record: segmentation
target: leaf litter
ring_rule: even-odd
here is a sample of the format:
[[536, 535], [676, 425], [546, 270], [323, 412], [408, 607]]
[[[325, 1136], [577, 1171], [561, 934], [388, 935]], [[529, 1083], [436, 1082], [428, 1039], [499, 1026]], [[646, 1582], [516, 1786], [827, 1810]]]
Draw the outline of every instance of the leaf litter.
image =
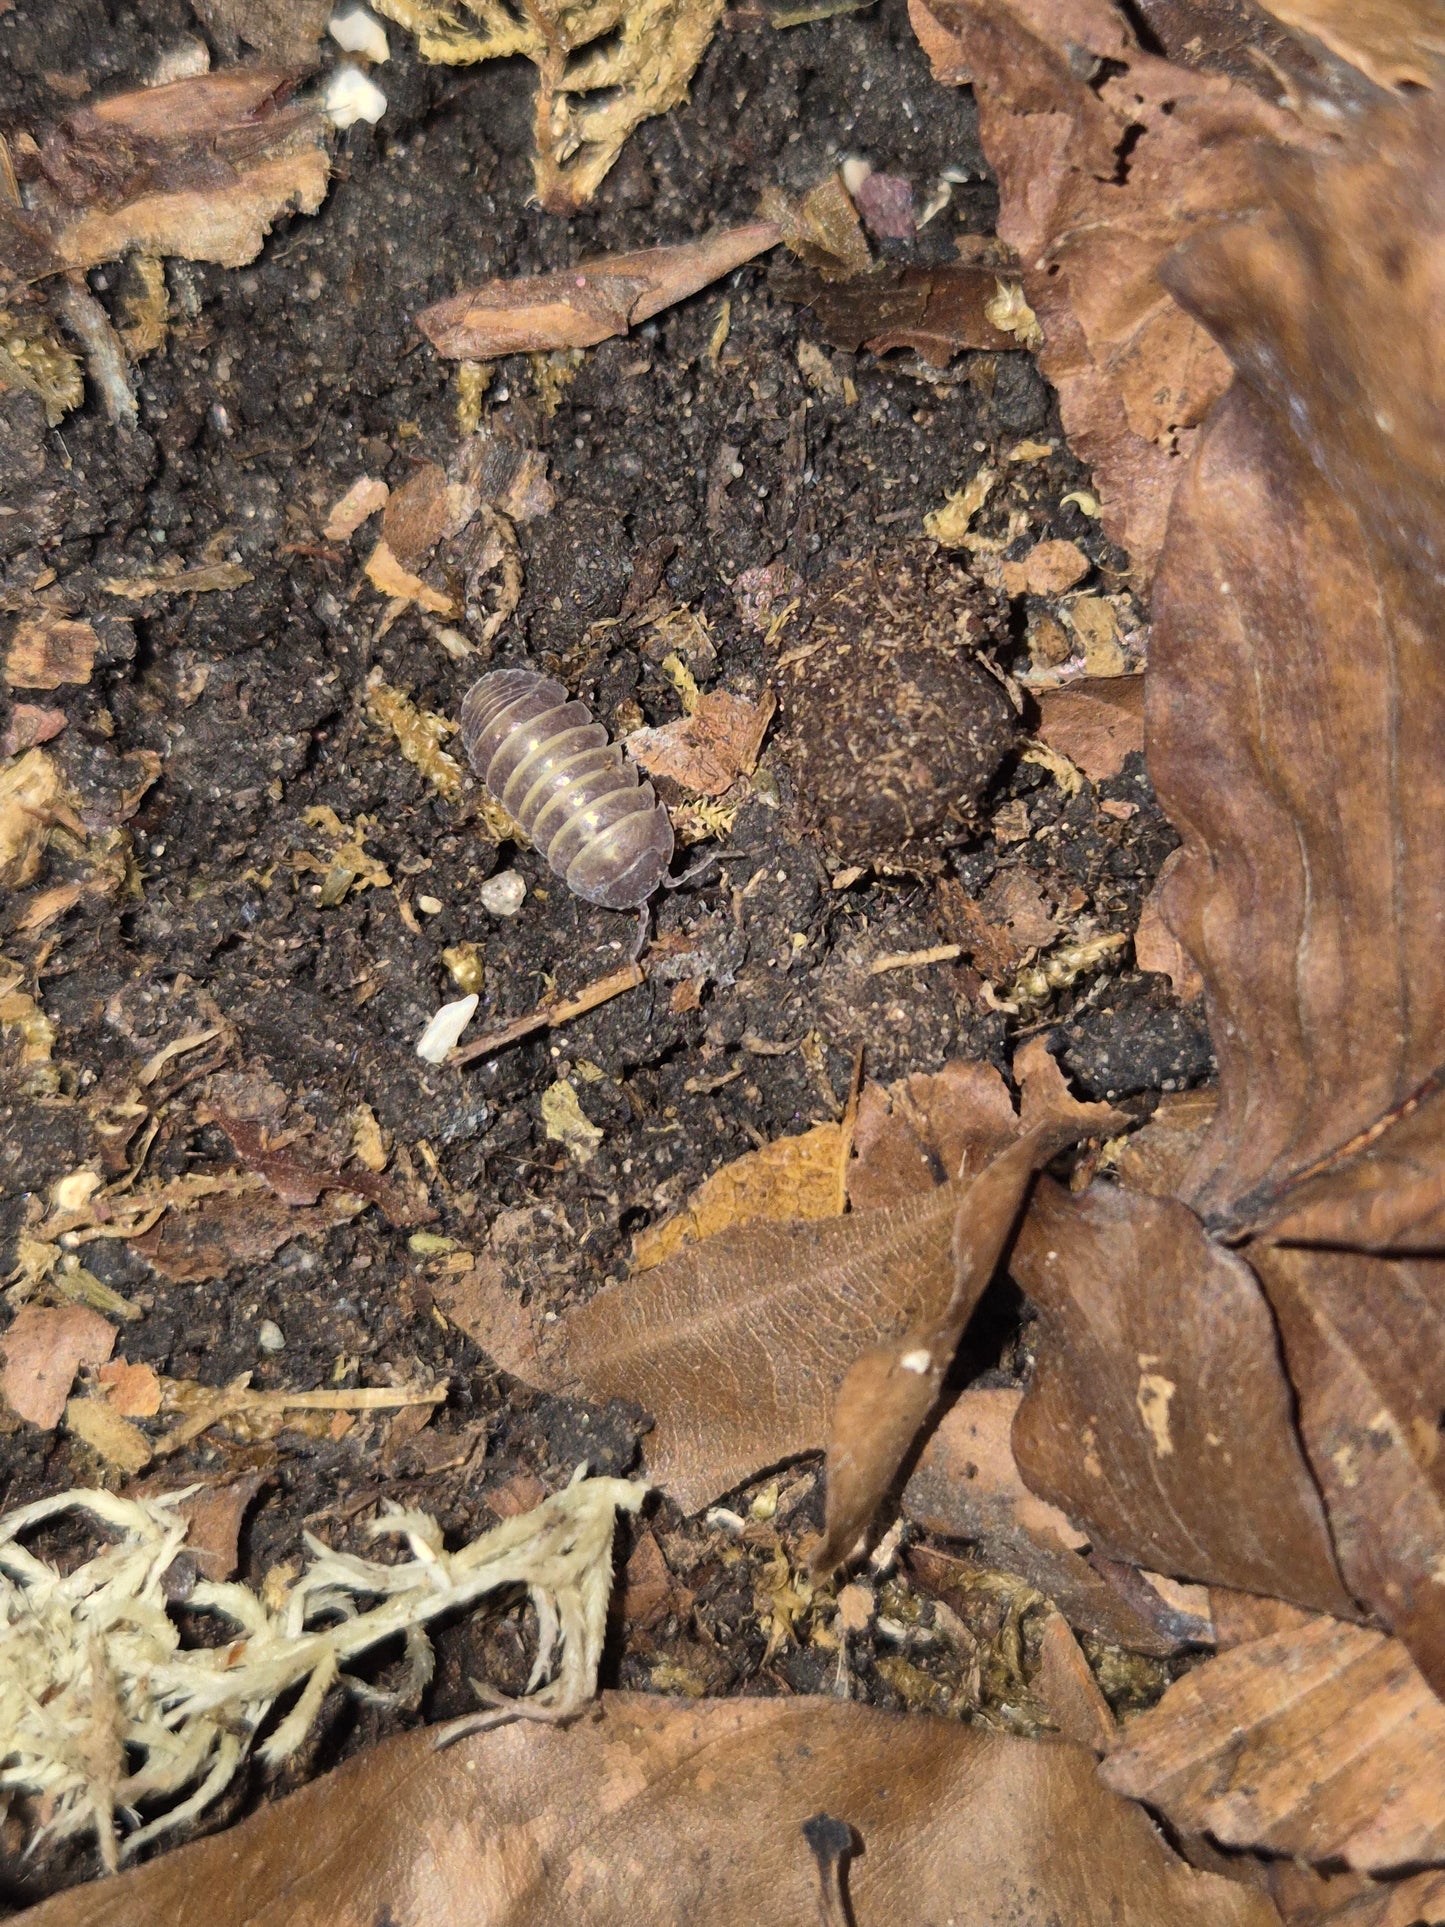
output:
[[[1060, 62], [1057, 6], [975, 0], [918, 12], [918, 30], [944, 79], [971, 65], [1016, 254], [909, 296], [915, 329], [857, 339], [917, 351], [935, 368], [994, 345], [929, 308], [938, 292], [972, 301], [1008, 345], [1042, 345], [1075, 446], [1094, 460], [1105, 513], [1144, 581], [1172, 497], [1147, 691], [1151, 769], [1186, 841], [1139, 929], [1140, 962], [1177, 943], [1177, 985], [1197, 965], [1222, 1060], [1220, 1104], [1120, 1146], [1126, 1115], [1073, 1100], [1041, 1042], [1019, 1055], [1023, 1116], [989, 1066], [866, 1088], [844, 1118], [756, 1152], [671, 1221], [657, 1267], [547, 1324], [473, 1254], [439, 1238], [432, 1278], [463, 1277], [493, 1360], [605, 1399], [629, 1399], [659, 1419], [647, 1451], [685, 1501], [740, 1486], [767, 1464], [829, 1448], [822, 1538], [769, 1536], [776, 1486], [731, 1517], [769, 1553], [753, 1584], [766, 1664], [827, 1629], [825, 1570], [853, 1547], [932, 1418], [963, 1328], [1019, 1225], [1009, 1264], [1040, 1316], [988, 1418], [993, 1486], [936, 1432], [928, 1515], [1013, 1573], [917, 1547], [908, 1567], [1005, 1596], [1021, 1731], [1052, 1722], [1097, 1751], [1112, 1743], [1105, 1656], [1086, 1666], [1065, 1620], [1159, 1661], [1215, 1636], [1190, 1577], [1319, 1610], [1197, 1666], [1124, 1733], [1105, 1771], [1194, 1833], [1352, 1872], [1252, 1868], [1258, 1888], [1191, 1887], [1214, 1918], [1293, 1919], [1399, 1919], [1432, 1878], [1380, 1879], [1440, 1854], [1431, 1810], [1390, 1792], [1428, 1752], [1440, 1667], [1435, 1272], [1438, 1250], [1430, 867], [1415, 856], [1429, 815], [1428, 557], [1434, 549], [1428, 234], [1414, 183], [1433, 165], [1432, 101], [1382, 107], [1372, 88], [1434, 79], [1429, 31], [1382, 8], [1342, 26], [1331, 8], [1273, 8], [1303, 40], [1250, 22], [1237, 39], [1185, 38], [1180, 19], [1211, 10], [1148, 5], [1150, 49], [1103, 3], [1070, 15], [1073, 62]], [[136, 1184], [144, 1149], [111, 1218], [32, 1215], [14, 1293], [107, 1292], [62, 1240], [104, 1234], [199, 1284], [244, 1258], [247, 1213], [280, 1228], [381, 1195], [215, 1114], [245, 1170]], [[988, 589], [1023, 602], [1033, 691], [1140, 667], [1139, 630], [1087, 538], [1028, 540], [988, 470], [974, 506], [963, 489], [934, 520]], [[499, 611], [518, 606], [523, 492], [502, 509], [452, 465], [420, 459], [392, 480], [382, 530], [367, 573], [389, 601], [381, 621], [461, 619], [450, 545], [478, 523]], [[403, 1404], [405, 1393], [187, 1388], [84, 1378], [66, 1424], [115, 1468], [139, 1470], [154, 1421], [190, 1404], [178, 1430]], [[969, 941], [881, 953], [891, 968], [1008, 954], [1011, 1000], [1025, 1012], [1110, 933], [1060, 945], [1059, 900], [971, 877], [940, 892]], [[835, 289], [882, 301], [908, 280], [877, 269], [841, 180], [776, 208], [791, 246], [814, 259], [816, 315]], [[921, 1633], [973, 1638], [942, 1597], [925, 1625], [887, 1580], [896, 1532], [874, 1550], [836, 1650], [879, 1627], [902, 1645], [876, 1669], [913, 1706], [930, 1690]], [[1024, 752], [1069, 799], [1121, 778], [1139, 738], [1128, 696], [1098, 732], [1075, 710]], [[560, 1063], [541, 1119], [579, 1167], [611, 1156], [606, 1072]], [[447, 801], [446, 721], [374, 671], [372, 711]], [[661, 1354], [670, 1408], [626, 1312], [660, 1286], [732, 1323]], [[1326, 1691], [1263, 1729], [1263, 1755], [1209, 1754], [1208, 1735], [1319, 1656]], [[247, 587], [252, 571], [213, 562], [107, 579], [138, 598]], [[788, 1841], [824, 1905], [843, 1905], [850, 1821], [817, 1821], [817, 1866]], [[26, 884], [69, 830], [59, 782], [13, 836]], [[1383, 897], [1369, 877], [1379, 851], [1360, 770], [1401, 771]], [[532, 1014], [482, 1038], [482, 1055], [591, 1007], [548, 986]], [[9, 992], [45, 1095], [62, 1088], [37, 999]], [[785, 1297], [761, 1343], [736, 1308], [792, 1268], [806, 1330]], [[151, 1051], [139, 1091], [222, 1032], [214, 1024]], [[359, 863], [322, 909], [392, 880], [361, 845]], [[1347, 1764], [1385, 1732], [1385, 1792]], [[789, 1373], [774, 1411], [754, 1399], [758, 1358]], [[1036, 1170], [1073, 1138], [1072, 1193]], [[1030, 837], [1028, 808], [996, 812], [998, 842]], [[653, 1609], [695, 1612], [692, 1586], [664, 1585]], [[1242, 377], [1202, 430], [1229, 355]], [[1259, 203], [1265, 215], [1211, 232], [1208, 217]], [[841, 1316], [836, 1284], [856, 1261], [860, 1299]], [[1290, 872], [1300, 855], [1327, 888], [1302, 894]], [[552, 61], [538, 105], [576, 82]], [[1088, 1873], [1083, 1905], [1105, 1904], [1108, 1874]], [[869, 859], [919, 861], [886, 834]], [[1023, 1571], [1057, 1585], [1062, 1618]], [[823, 1785], [813, 1817], [847, 1810]], [[581, 1108], [595, 1076], [603, 1129]], [[709, 482], [710, 521], [734, 473]], [[981, 1406], [954, 1407], [978, 1442]], [[536, 375], [549, 416], [561, 385]], [[1328, 1762], [1302, 1791], [1302, 1761]]]

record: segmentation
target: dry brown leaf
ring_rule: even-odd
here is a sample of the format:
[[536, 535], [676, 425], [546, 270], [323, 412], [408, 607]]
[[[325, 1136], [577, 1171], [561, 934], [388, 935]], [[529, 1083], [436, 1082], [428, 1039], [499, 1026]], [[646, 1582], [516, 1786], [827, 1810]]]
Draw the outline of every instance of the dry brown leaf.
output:
[[853, 202], [839, 172], [835, 171], [797, 200], [775, 186], [764, 191], [759, 204], [760, 216], [776, 223], [784, 245], [827, 283], [847, 281], [868, 273], [873, 260]]
[[1204, 979], [1166, 921], [1161, 906], [1168, 888], [1171, 869], [1180, 853], [1175, 850], [1167, 859], [1142, 908], [1134, 936], [1135, 963], [1141, 971], [1166, 975], [1181, 1003], [1192, 1003], [1204, 994]]
[[238, 267], [254, 259], [274, 221], [287, 211], [315, 212], [324, 197], [329, 177], [328, 127], [318, 103], [285, 102], [286, 74], [254, 68], [231, 68], [86, 104], [46, 133], [32, 153], [17, 153], [17, 172], [26, 186], [32, 213], [48, 227], [61, 263], [81, 269], [119, 258], [132, 248], [151, 256], [176, 255]]
[[1205, 1133], [1209, 1129], [1218, 1101], [1218, 1089], [1211, 1086], [1184, 1092], [1164, 1093], [1147, 1124], [1127, 1138], [1118, 1153], [1114, 1168], [1122, 1182], [1131, 1190], [1163, 1197], [1175, 1195]]
[[292, 1205], [314, 1205], [325, 1191], [357, 1192], [376, 1205], [392, 1225], [411, 1228], [431, 1221], [435, 1214], [423, 1193], [409, 1198], [401, 1184], [369, 1168], [355, 1169], [351, 1164], [341, 1170], [304, 1155], [304, 1151], [293, 1145], [273, 1148], [265, 1125], [254, 1118], [239, 1116], [216, 1104], [204, 1102], [197, 1108], [197, 1122], [215, 1124], [224, 1132], [242, 1163], [261, 1177], [283, 1202]]
[[1144, 677], [1125, 676], [1113, 679], [1099, 678], [1065, 688], [1040, 690], [1037, 697], [1041, 718], [1036, 735], [1047, 747], [1067, 757], [1096, 785], [1120, 774], [1128, 755], [1144, 749]]
[[1360, 69], [1381, 87], [1438, 87], [1445, 50], [1445, 21], [1430, 0], [1259, 0], [1264, 9], [1287, 26], [1318, 38], [1341, 60]]
[[634, 730], [626, 738], [627, 753], [652, 776], [669, 779], [685, 791], [715, 797], [729, 789], [739, 775], [751, 774], [777, 702], [768, 691], [757, 704], [723, 690], [700, 695], [693, 711], [664, 726]]
[[523, 1720], [437, 1751], [425, 1730], [389, 1740], [221, 1836], [184, 1846], [149, 1865], [59, 1896], [24, 1915], [24, 1927], [136, 1927], [201, 1913], [213, 1927], [470, 1927], [551, 1927], [565, 1919], [597, 1927], [719, 1927], [817, 1920], [817, 1876], [802, 1824], [821, 1811], [841, 1817], [859, 1842], [845, 1877], [859, 1923], [964, 1919], [993, 1922], [1044, 1920], [1079, 1927], [1279, 1927], [1266, 1897], [1176, 1859], [1144, 1814], [1101, 1787], [1091, 1755], [1063, 1741], [1027, 1741], [924, 1715], [902, 1719], [863, 1706], [793, 1698], [685, 1702], [641, 1694], [603, 1694], [597, 1715], [560, 1732]]
[[936, 1074], [915, 1073], [886, 1088], [869, 1082], [860, 1094], [854, 1130], [855, 1159], [847, 1168], [847, 1198], [854, 1211], [884, 1207], [930, 1192], [941, 1183], [976, 1170], [1017, 1136], [1018, 1119], [1004, 1079], [994, 1067], [969, 1060], [953, 1060]]
[[1022, 1095], [1017, 1139], [972, 1174], [956, 1181], [956, 1214], [949, 1245], [953, 1288], [891, 1337], [859, 1355], [836, 1392], [828, 1430], [826, 1511], [823, 1538], [812, 1556], [815, 1570], [829, 1570], [843, 1559], [875, 1513], [936, 1399], [965, 1327], [996, 1268], [1036, 1172], [1058, 1152], [1085, 1137], [1107, 1135], [1124, 1123], [1121, 1115], [1104, 1104], [1081, 1104], [1072, 1097], [1041, 1036], [1021, 1049], [1014, 1065]]
[[1016, 1574], [1058, 1606], [1070, 1624], [1130, 1650], [1164, 1655], [1178, 1650], [1182, 1640], [1162, 1623], [1162, 1614], [1139, 1592], [1136, 1603], [1113, 1583], [1108, 1569], [1095, 1569], [1083, 1556], [1088, 1540], [1060, 1510], [1028, 1491], [1014, 1459], [1010, 1432], [1022, 1395], [1022, 1389], [973, 1387], [964, 1391], [941, 1419], [924, 1448], [904, 1490], [901, 1506], [906, 1516], [930, 1532], [974, 1543], [976, 1558], [986, 1566]]
[[778, 1139], [723, 1166], [703, 1183], [681, 1211], [638, 1233], [632, 1242], [635, 1271], [654, 1269], [684, 1246], [750, 1223], [823, 1220], [841, 1215], [848, 1198], [845, 1176], [851, 1147], [852, 1121], [819, 1124], [795, 1136]]
[[962, 951], [984, 977], [993, 982], [1009, 982], [1027, 958], [1027, 946], [1018, 943], [1004, 926], [991, 921], [979, 902], [970, 896], [961, 883], [950, 877], [941, 877], [937, 884], [936, 907], [937, 923], [946, 935], [960, 944]]
[[1347, 1871], [1325, 1875], [1292, 1860], [1269, 1863], [1269, 1891], [1287, 1927], [1441, 1927], [1445, 1922], [1445, 1873], [1434, 1871], [1384, 1881]]
[[794, 270], [774, 274], [770, 282], [782, 297], [811, 308], [828, 342], [851, 352], [864, 348], [880, 355], [895, 349], [911, 349], [932, 366], [943, 368], [960, 352], [971, 350], [999, 352], [1017, 347], [1015, 339], [991, 320], [987, 311], [998, 290], [997, 270], [958, 263], [931, 267], [885, 267], [847, 281], [830, 283], [817, 271]]
[[205, 1199], [193, 1210], [166, 1213], [155, 1225], [130, 1241], [130, 1247], [166, 1279], [180, 1283], [223, 1278], [242, 1265], [264, 1262], [295, 1238], [323, 1238], [331, 1229], [356, 1217], [368, 1200], [349, 1191], [328, 1191], [319, 1204], [309, 1207], [290, 1206], [259, 1187], [254, 1193]]
[[388, 497], [383, 510], [382, 539], [404, 569], [419, 569], [425, 565], [440, 541], [461, 535], [481, 507], [481, 492], [474, 475], [468, 476], [464, 471], [484, 468], [483, 449], [467, 449], [462, 480], [452, 481], [437, 462], [420, 462], [403, 484]]
[[513, 353], [591, 346], [621, 333], [697, 291], [778, 243], [777, 225], [765, 221], [734, 229], [716, 231], [692, 242], [594, 258], [548, 274], [493, 281], [434, 304], [418, 314], [416, 323], [442, 356], [486, 360]]
[[1100, 1772], [1108, 1784], [1163, 1811], [1174, 1825], [1190, 1833], [1206, 1831], [1225, 1846], [1254, 1848], [1378, 1874], [1445, 1857], [1445, 1712], [1399, 1642], [1375, 1631], [1318, 1616], [1301, 1626], [1230, 1649], [1175, 1683], [1156, 1707], [1132, 1720]]
[[0, 1393], [19, 1418], [48, 1431], [59, 1423], [78, 1369], [83, 1365], [100, 1365], [110, 1358], [116, 1337], [115, 1328], [97, 1312], [75, 1304], [56, 1308], [22, 1305], [0, 1341], [6, 1363], [0, 1376]]
[[1350, 1614], [1355, 1608], [1337, 1573], [1320, 1499], [1294, 1430], [1291, 1391], [1282, 1369], [1271, 1311], [1257, 1280], [1241, 1258], [1210, 1242], [1185, 1206], [1096, 1184], [1078, 1198], [1043, 1180], [1014, 1247], [1011, 1272], [1042, 1313], [1036, 1374], [1014, 1426], [1014, 1446], [1025, 1480], [1087, 1530], [1096, 1548], [1155, 1571], [1282, 1597], [1313, 1609]]
[[1388, 1260], [1355, 1253], [1254, 1247], [1249, 1250], [1278, 1320], [1290, 1375], [1299, 1398], [1299, 1429], [1325, 1501], [1340, 1569], [1351, 1590], [1399, 1637], [1432, 1687], [1445, 1699], [1445, 1463], [1441, 1462], [1440, 1419], [1445, 1409], [1445, 1260]]
[[69, 620], [48, 612], [18, 622], [8, 645], [5, 662], [5, 678], [14, 688], [53, 689], [65, 684], [83, 684], [89, 682], [99, 639], [90, 622]]
[[1185, 842], [1163, 898], [1166, 918], [1202, 972], [1221, 1075], [1221, 1109], [1183, 1194], [1212, 1221], [1268, 1217], [1280, 1192], [1407, 1103], [1437, 1068], [1445, 1019], [1445, 952], [1433, 935], [1445, 919], [1445, 875], [1435, 857], [1445, 792], [1438, 745], [1445, 716], [1445, 686], [1437, 673], [1438, 599], [1430, 556], [1445, 537], [1445, 483], [1434, 426], [1441, 409], [1432, 184], [1441, 175], [1437, 102], [1429, 95], [1376, 121], [1341, 163], [1291, 156], [1276, 165], [1278, 207], [1268, 218], [1201, 237], [1170, 271], [1171, 282], [1229, 346], [1242, 378], [1205, 433], [1197, 464], [1180, 491], [1158, 584], [1148, 697], [1151, 775]]
[[1040, 1631], [1038, 1669], [1029, 1686], [1064, 1737], [1100, 1756], [1108, 1752], [1118, 1735], [1114, 1716], [1063, 1613], [1052, 1612], [1045, 1615]]
[[[246, 1511], [263, 1481], [261, 1473], [243, 1475], [216, 1485], [207, 1485], [182, 1502], [176, 1510], [189, 1523], [182, 1558], [188, 1559], [201, 1578], [215, 1582], [228, 1581], [236, 1572], [239, 1553], [239, 1534]], [[403, 1410], [431, 1413], [429, 1407], [410, 1407]]]
[[1220, 351], [1164, 290], [1154, 272], [1166, 253], [1201, 220], [1254, 206], [1259, 196], [1251, 149], [1258, 140], [1299, 138], [1299, 125], [1243, 84], [1142, 54], [1121, 8], [1106, 0], [911, 0], [912, 22], [940, 80], [974, 86], [983, 145], [1000, 183], [999, 237], [1018, 252], [1024, 294], [1044, 333], [1039, 364], [1056, 388], [1069, 445], [1092, 469], [1106, 529], [1130, 551], [1136, 581], [1148, 579], [1161, 544], [1169, 501], [1202, 418], [1228, 385], [1229, 367]]

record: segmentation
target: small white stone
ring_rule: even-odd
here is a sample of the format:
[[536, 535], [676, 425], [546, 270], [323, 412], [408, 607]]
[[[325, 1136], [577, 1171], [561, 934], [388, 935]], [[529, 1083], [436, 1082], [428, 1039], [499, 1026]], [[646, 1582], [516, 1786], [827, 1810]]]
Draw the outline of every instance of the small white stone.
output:
[[267, 1318], [260, 1324], [257, 1334], [257, 1341], [261, 1350], [268, 1353], [278, 1353], [284, 1350], [286, 1342], [283, 1332], [277, 1323]]
[[431, 1018], [416, 1046], [416, 1056], [435, 1066], [441, 1064], [456, 1044], [478, 1007], [479, 997], [474, 993], [466, 997], [443, 1005]]
[[160, 53], [145, 85], [152, 87], [165, 86], [181, 80], [198, 77], [210, 72], [210, 53], [204, 42], [194, 35], [183, 35]]
[[389, 60], [389, 45], [384, 27], [369, 10], [359, 5], [341, 9], [331, 17], [328, 29], [331, 36], [346, 52], [362, 55], [377, 65]]
[[373, 125], [383, 116], [387, 104], [385, 94], [358, 68], [347, 63], [336, 68], [327, 80], [323, 94], [323, 109], [333, 125], [343, 131], [362, 119]]
[[513, 870], [505, 870], [487, 879], [480, 887], [480, 896], [484, 908], [494, 916], [511, 917], [520, 910], [526, 894], [526, 884], [521, 875]]
[[856, 155], [849, 155], [843, 159], [840, 170], [844, 185], [850, 197], [856, 197], [861, 187], [874, 171], [872, 164], [866, 158]]
[[416, 899], [416, 905], [419, 911], [429, 916], [440, 914], [444, 907], [441, 901], [432, 895], [419, 895]]
[[932, 1358], [929, 1349], [922, 1348], [904, 1353], [899, 1360], [901, 1369], [919, 1375], [926, 1375], [932, 1367]]

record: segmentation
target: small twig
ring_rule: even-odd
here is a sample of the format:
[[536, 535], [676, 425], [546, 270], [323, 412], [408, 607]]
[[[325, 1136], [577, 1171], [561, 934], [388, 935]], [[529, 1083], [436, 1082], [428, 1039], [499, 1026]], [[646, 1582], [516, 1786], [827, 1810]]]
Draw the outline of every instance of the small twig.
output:
[[253, 1391], [247, 1386], [222, 1387], [154, 1444], [155, 1457], [165, 1456], [187, 1445], [215, 1424], [237, 1415], [254, 1418], [296, 1410], [350, 1411], [363, 1410], [386, 1410], [418, 1404], [439, 1404], [447, 1398], [447, 1386], [421, 1390], [400, 1390], [382, 1387], [332, 1391], [286, 1392]]
[[463, 1047], [453, 1050], [445, 1061], [452, 1066], [458, 1067], [519, 1041], [539, 1030], [558, 1027], [646, 981], [646, 972], [641, 963], [633, 961], [566, 998], [545, 1002], [529, 1013]]
[[963, 953], [961, 944], [952, 943], [906, 953], [888, 953], [875, 958], [869, 966], [870, 974], [878, 975], [893, 970], [959, 960]]

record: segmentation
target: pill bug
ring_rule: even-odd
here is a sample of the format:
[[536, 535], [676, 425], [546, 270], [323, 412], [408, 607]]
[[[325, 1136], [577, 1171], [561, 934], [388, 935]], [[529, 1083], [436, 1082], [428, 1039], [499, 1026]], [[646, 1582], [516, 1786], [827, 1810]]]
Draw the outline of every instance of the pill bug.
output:
[[570, 700], [562, 683], [529, 669], [502, 669], [485, 674], [468, 690], [460, 713], [461, 736], [473, 769], [496, 800], [515, 818], [552, 869], [579, 897], [613, 910], [643, 906], [667, 873], [675, 842], [666, 811], [582, 702]]

